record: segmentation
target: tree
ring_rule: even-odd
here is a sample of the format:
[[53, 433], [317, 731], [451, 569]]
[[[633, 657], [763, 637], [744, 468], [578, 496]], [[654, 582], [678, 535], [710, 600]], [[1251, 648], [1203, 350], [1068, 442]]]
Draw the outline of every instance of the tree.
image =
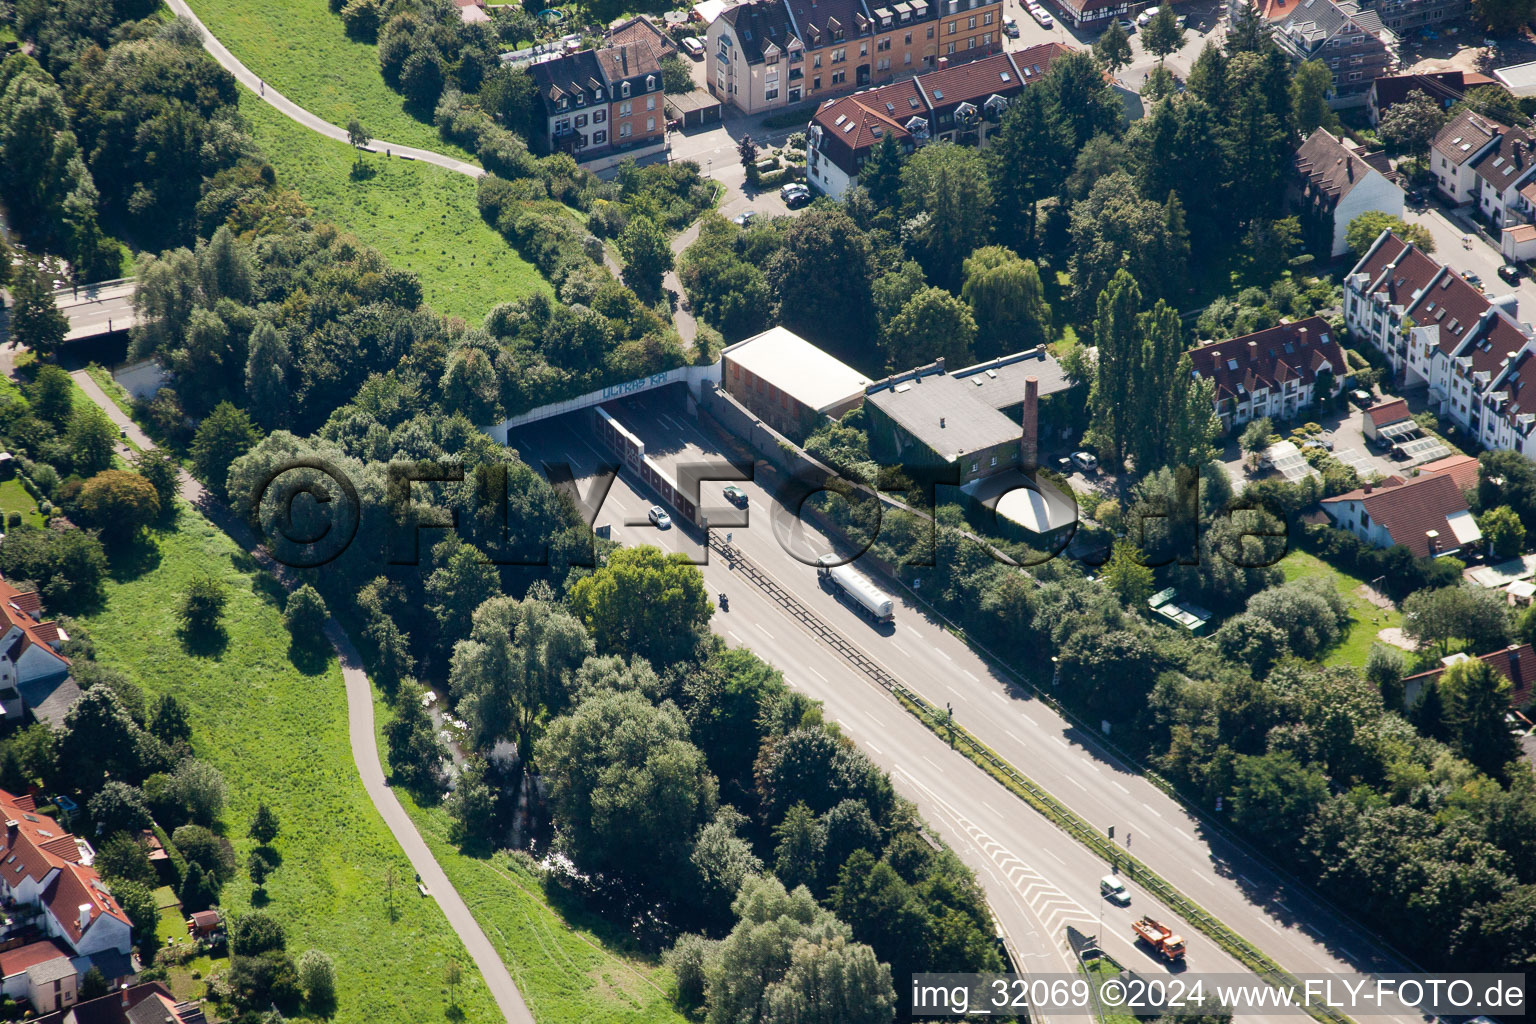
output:
[[1453, 663], [1439, 676], [1438, 687], [1444, 706], [1444, 721], [1450, 732], [1452, 744], [1463, 757], [1494, 778], [1506, 778], [1508, 765], [1520, 755], [1520, 745], [1506, 721], [1512, 687], [1511, 679], [1483, 659], [1474, 658]]
[[1529, 0], [1473, 0], [1472, 11], [1474, 19], [1490, 32], [1496, 35], [1506, 35], [1518, 29], [1536, 13], [1536, 5]]
[[328, 1007], [334, 1002], [336, 979], [334, 963], [329, 955], [317, 949], [310, 949], [303, 953], [297, 961], [299, 982], [309, 1003], [317, 1007]]
[[1328, 795], [1328, 782], [1319, 770], [1302, 764], [1289, 751], [1276, 751], [1257, 756], [1240, 755], [1236, 758], [1230, 803], [1232, 821], [1240, 828], [1262, 839], [1281, 840], [1301, 834], [1316, 809]]
[[69, 321], [58, 308], [49, 284], [40, 272], [28, 266], [15, 270], [9, 328], [12, 346], [18, 345], [43, 359], [49, 358], [63, 342], [69, 330]]
[[1247, 612], [1280, 628], [1286, 635], [1288, 650], [1301, 658], [1315, 658], [1336, 644], [1350, 619], [1349, 610], [1328, 578], [1302, 578], [1284, 585], [1267, 589], [1253, 596], [1247, 604]]
[[74, 384], [68, 373], [57, 365], [45, 364], [40, 366], [27, 394], [33, 411], [36, 416], [56, 429], [63, 430], [68, 426], [74, 411]]
[[93, 964], [81, 980], [78, 993], [79, 1000], [88, 1001], [102, 998], [110, 993], [111, 988], [99, 967]]
[[445, 985], [448, 989], [450, 1007], [457, 1007], [458, 988], [462, 983], [462, 969], [457, 960], [450, 958], [445, 965], [443, 976]]
[[1158, 10], [1142, 31], [1142, 45], [1145, 50], [1158, 58], [1160, 67], [1168, 54], [1178, 49], [1183, 43], [1184, 29], [1179, 26], [1176, 15], [1171, 4], [1161, 4]]
[[1065, 163], [1070, 166], [1077, 154], [1090, 139], [1099, 134], [1116, 133], [1124, 110], [1093, 55], [1087, 51], [1074, 49], [1054, 60], [1045, 76], [1025, 93], [1040, 89], [1049, 117], [1064, 129]]
[[1051, 309], [1045, 300], [1044, 288], [1035, 262], [1021, 259], [1012, 251], [1000, 246], [989, 246], [974, 251], [964, 262], [965, 281], [960, 295], [969, 306], [976, 323], [977, 356], [988, 358], [1037, 347], [1051, 341]]
[[757, 174], [756, 164], [758, 157], [759, 148], [749, 135], [744, 135], [737, 147], [739, 159], [747, 175], [748, 182], [751, 183], [755, 181]]
[[419, 110], [429, 113], [434, 110], [445, 85], [445, 74], [441, 59], [434, 49], [413, 53], [403, 64], [400, 80], [401, 90], [408, 101]]
[[248, 873], [254, 888], [263, 891], [265, 882], [276, 866], [267, 853], [260, 848], [251, 851], [248, 858]]
[[1122, 268], [1099, 295], [1092, 336], [1099, 352], [1088, 400], [1092, 421], [1090, 432], [1102, 455], [1117, 459], [1124, 457], [1131, 424], [1129, 391], [1138, 359], [1135, 326], [1141, 303], [1141, 291], [1134, 278]]
[[1449, 118], [1446, 109], [1421, 90], [1413, 90], [1407, 98], [1394, 104], [1382, 115], [1378, 128], [1378, 137], [1392, 152], [1417, 157], [1426, 155], [1432, 141]]
[[243, 956], [253, 956], [270, 951], [281, 951], [286, 949], [286, 938], [284, 928], [276, 918], [262, 910], [254, 909], [232, 920], [229, 929], [229, 936], [231, 953]]
[[142, 791], [136, 787], [114, 779], [106, 783], [86, 805], [92, 820], [101, 827], [104, 834], [123, 832], [134, 834], [152, 824], [152, 817]]
[[1517, 513], [1506, 504], [1485, 511], [1478, 518], [1479, 529], [1495, 554], [1502, 559], [1514, 558], [1524, 550], [1526, 530]]
[[307, 583], [290, 592], [286, 600], [284, 615], [284, 624], [297, 646], [313, 647], [323, 643], [325, 626], [329, 617], [325, 603], [318, 591]]
[[115, 891], [120, 883], [131, 882], [154, 884], [156, 880], [154, 869], [143, 846], [134, 836], [127, 832], [121, 831], [112, 834], [99, 846], [94, 866], [109, 881]]
[[1188, 238], [1177, 231], [1178, 219], [1164, 203], [1138, 198], [1133, 178], [1119, 169], [1097, 180], [1086, 198], [1072, 205], [1070, 220], [1073, 251], [1069, 263], [1079, 303], [1087, 309], [1120, 271], [1129, 272], [1149, 298], [1172, 297], [1185, 280], [1189, 249]]
[[160, 514], [167, 515], [173, 510], [180, 486], [180, 468], [174, 457], [164, 450], [157, 447], [142, 452], [138, 455], [136, 467], [140, 476], [151, 484], [159, 498]]
[[940, 142], [920, 149], [908, 159], [902, 169], [902, 205], [906, 224], [902, 233], [911, 239], [908, 246], [925, 269], [931, 281], [958, 289], [964, 259], [985, 242], [990, 234], [992, 197], [984, 160], [977, 149]]
[[827, 838], [825, 828], [805, 803], [800, 802], [793, 805], [772, 832], [776, 844], [774, 868], [775, 874], [789, 887], [804, 885], [810, 888], [819, 888], [818, 880], [821, 873], [823, 852]]
[[347, 124], [347, 134], [349, 143], [354, 149], [359, 151], [359, 160], [362, 151], [367, 146], [370, 140], [370, 134], [357, 119], [353, 118]]
[[644, 546], [613, 550], [604, 566], [576, 583], [570, 593], [570, 606], [591, 632], [600, 651], [634, 653], [657, 665], [666, 666], [691, 652], [706, 628], [713, 609], [705, 593], [702, 575], [681, 553], [664, 554], [654, 547]]
[[1147, 566], [1141, 553], [1131, 541], [1122, 538], [1114, 543], [1110, 559], [1105, 563], [1102, 575], [1108, 584], [1129, 607], [1136, 608], [1151, 596], [1154, 580], [1153, 570]]
[[538, 744], [539, 760], [549, 786], [551, 806], [564, 831], [569, 852], [581, 869], [613, 874], [650, 890], [680, 894], [692, 889], [692, 880], [675, 868], [688, 859], [694, 835], [714, 814], [717, 787], [701, 752], [689, 741], [686, 721], [670, 702], [658, 708], [638, 692], [606, 692], [587, 697], [568, 715], [553, 720]]
[[154, 894], [148, 884], [138, 880], [117, 879], [110, 883], [111, 893], [128, 917], [134, 932], [138, 937], [141, 948], [150, 947], [155, 944], [159, 913]]
[[[124, 785], [121, 780], [143, 778], [145, 767], [138, 728], [120, 698], [110, 686], [88, 687], [66, 712], [64, 729], [58, 744], [58, 764], [77, 786], [95, 786], [107, 772], [113, 779], [106, 785], [114, 787]], [[122, 800], [131, 802], [130, 796], [113, 788]]]
[[1005, 110], [1001, 123], [987, 150], [993, 197], [994, 224], [999, 236], [1023, 252], [1034, 252], [1039, 202], [1056, 193], [1071, 166], [1071, 129], [1048, 102], [1043, 89], [1031, 87], [1015, 98]]
[[944, 357], [947, 366], [962, 367], [971, 361], [977, 328], [969, 307], [942, 288], [928, 287], [916, 292], [886, 328], [886, 342], [891, 368], [900, 370], [929, 363]]
[[1402, 602], [1403, 632], [1420, 643], [1433, 646], [1441, 656], [1448, 654], [1453, 641], [1464, 640], [1475, 653], [1488, 651], [1508, 642], [1512, 626], [1507, 605], [1499, 591], [1470, 586], [1459, 585], [1413, 592]]
[[896, 1002], [889, 966], [879, 962], [870, 946], [838, 936], [831, 936], [820, 941], [798, 940], [791, 950], [789, 966], [782, 981], [770, 987], [767, 994], [768, 1009], [764, 1017], [765, 1024], [884, 1024], [893, 1019]]
[[673, 267], [673, 255], [664, 232], [647, 216], [633, 216], [617, 243], [624, 262], [623, 281], [643, 297], [652, 298], [659, 295], [664, 274]]
[[289, 412], [291, 391], [287, 380], [291, 359], [287, 335], [268, 321], [262, 319], [251, 333], [245, 370], [245, 387], [252, 415], [265, 429], [275, 429], [283, 425]]
[[1239, 446], [1249, 457], [1250, 468], [1257, 468], [1259, 458], [1270, 445], [1271, 436], [1275, 434], [1274, 422], [1268, 417], [1262, 417], [1249, 422], [1240, 435]]
[[1340, 121], [1329, 106], [1328, 98], [1333, 84], [1332, 75], [1326, 63], [1319, 58], [1302, 62], [1295, 70], [1290, 87], [1292, 125], [1301, 136], [1310, 137], [1315, 130], [1322, 129], [1337, 133]]
[[436, 796], [439, 788], [441, 769], [446, 755], [430, 716], [421, 704], [422, 690], [412, 679], [400, 683], [395, 704], [397, 710], [385, 728], [389, 767], [392, 781], [418, 794]]
[[226, 490], [229, 467], [238, 458], [250, 451], [260, 439], [260, 433], [245, 412], [228, 402], [220, 402], [198, 427], [190, 447], [194, 470], [212, 492], [227, 500], [236, 500]]
[[895, 211], [899, 207], [901, 178], [904, 157], [893, 133], [887, 132], [860, 169], [858, 179], [859, 183], [867, 192], [876, 209], [883, 214]]
[[500, 592], [499, 578], [495, 567], [472, 545], [463, 543], [455, 534], [451, 533], [431, 549], [433, 570], [427, 580], [426, 593], [431, 602], [428, 606], [446, 643], [450, 645], [468, 634], [475, 609]]
[[74, 412], [65, 435], [66, 444], [73, 470], [80, 475], [96, 474], [108, 469], [112, 464], [119, 430], [103, 410], [94, 405], [85, 405]]
[[668, 94], [681, 94], [693, 91], [694, 85], [689, 66], [680, 56], [674, 54], [661, 58], [660, 65], [662, 71], [664, 91]]
[[1426, 253], [1434, 253], [1434, 242], [1427, 229], [1417, 224], [1408, 224], [1399, 218], [1380, 211], [1367, 211], [1352, 219], [1346, 229], [1346, 242], [1351, 252], [1358, 256], [1363, 255], [1383, 230], [1389, 230]]
[[144, 527], [158, 519], [161, 509], [159, 496], [152, 484], [139, 474], [117, 470], [106, 470], [89, 479], [80, 490], [79, 508], [85, 523], [98, 529], [105, 538], [115, 541], [131, 539]]
[[270, 845], [278, 835], [280, 831], [279, 823], [276, 815], [266, 803], [263, 801], [258, 803], [257, 809], [252, 819], [246, 835], [262, 845]]
[[222, 581], [208, 573], [198, 573], [192, 580], [184, 592], [178, 613], [184, 630], [190, 633], [219, 631], [221, 627], [220, 620], [229, 596]]
[[1127, 34], [1113, 18], [1093, 46], [1093, 53], [1112, 75], [1117, 75], [1120, 69], [1130, 64], [1133, 59], [1133, 53]]
[[841, 207], [808, 209], [784, 232], [782, 246], [769, 258], [766, 273], [775, 300], [777, 320], [788, 329], [857, 364], [874, 361], [868, 342], [875, 334], [871, 293], [871, 248], [868, 238]]
[[192, 821], [203, 826], [211, 826], [220, 818], [227, 796], [227, 787], [222, 773], [208, 763], [192, 757], [187, 757], [178, 762], [171, 778], [168, 792], [187, 812]]

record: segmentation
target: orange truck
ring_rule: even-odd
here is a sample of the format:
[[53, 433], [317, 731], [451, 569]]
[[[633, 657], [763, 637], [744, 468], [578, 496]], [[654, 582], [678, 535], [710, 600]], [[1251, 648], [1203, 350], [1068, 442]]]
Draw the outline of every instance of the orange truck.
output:
[[1147, 916], [1144, 916], [1132, 925], [1137, 937], [1147, 943], [1160, 955], [1169, 962], [1181, 960], [1185, 957], [1186, 948], [1184, 940], [1170, 929], [1159, 922]]

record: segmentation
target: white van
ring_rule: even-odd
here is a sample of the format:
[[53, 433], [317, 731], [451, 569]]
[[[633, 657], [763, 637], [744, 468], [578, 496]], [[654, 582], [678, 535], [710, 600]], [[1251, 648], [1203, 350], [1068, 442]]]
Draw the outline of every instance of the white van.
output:
[[1101, 895], [1123, 906], [1130, 904], [1130, 895], [1124, 884], [1116, 876], [1103, 876], [1100, 881], [1100, 889]]
[[1153, 7], [1145, 10], [1137, 16], [1136, 22], [1139, 27], [1145, 27], [1159, 12], [1159, 7]]

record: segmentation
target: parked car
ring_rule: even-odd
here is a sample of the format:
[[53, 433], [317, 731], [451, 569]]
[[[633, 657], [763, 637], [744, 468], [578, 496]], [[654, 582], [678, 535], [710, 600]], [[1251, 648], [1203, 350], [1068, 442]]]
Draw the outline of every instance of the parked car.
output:
[[780, 194], [787, 206], [794, 208], [810, 202], [812, 197], [810, 190], [804, 183], [790, 182], [781, 187]]
[[1050, 14], [1044, 8], [1037, 6], [1029, 7], [1029, 12], [1035, 21], [1042, 27], [1048, 29], [1052, 27], [1054, 23]]
[[756, 211], [750, 210], [746, 210], [736, 216], [732, 221], [738, 226], [744, 228], [749, 227], [757, 215]]
[[651, 523], [660, 529], [666, 529], [671, 527], [671, 519], [668, 513], [660, 505], [652, 505], [648, 511], [648, 517]]
[[1075, 452], [1071, 455], [1071, 460], [1079, 469], [1085, 473], [1097, 471], [1098, 466], [1097, 461], [1095, 456], [1089, 452], [1080, 450]]
[[1176, 24], [1178, 28], [1183, 29], [1187, 26], [1187, 15], [1180, 15], [1176, 17]]
[[1122, 30], [1128, 34], [1134, 32], [1136, 28], [1135, 22], [1129, 18], [1120, 18], [1116, 22]]
[[1302, 450], [1310, 450], [1327, 451], [1331, 446], [1318, 439], [1309, 439], [1301, 444]]
[[1005, 36], [1012, 38], [1018, 38], [1020, 34], [1019, 28], [1016, 19], [1011, 16], [1007, 16], [1003, 18], [1002, 26], [1002, 30]]
[[723, 493], [726, 499], [732, 504], [738, 507], [746, 507], [749, 503], [749, 498], [745, 491], [735, 485], [728, 485], [723, 489]]
[[1159, 12], [1159, 7], [1151, 7], [1141, 12], [1136, 19], [1136, 24], [1140, 27], [1145, 27]]
[[1481, 291], [1483, 288], [1483, 282], [1480, 276], [1475, 273], [1467, 273], [1463, 275], [1465, 280]]
[[687, 37], [682, 40], [682, 47], [689, 57], [696, 61], [702, 61], [705, 56], [705, 48], [703, 42], [697, 37]]
[[1513, 264], [1506, 264], [1499, 267], [1498, 274], [1502, 279], [1511, 284], [1517, 284], [1521, 278], [1520, 268]]

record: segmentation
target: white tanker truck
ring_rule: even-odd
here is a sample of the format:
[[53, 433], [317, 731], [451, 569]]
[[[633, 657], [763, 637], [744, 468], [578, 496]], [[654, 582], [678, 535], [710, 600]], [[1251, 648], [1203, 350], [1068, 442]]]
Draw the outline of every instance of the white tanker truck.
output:
[[848, 600], [859, 612], [877, 623], [889, 623], [894, 621], [894, 603], [891, 597], [878, 588], [864, 576], [845, 564], [835, 564], [840, 560], [834, 555], [829, 554], [819, 557], [817, 564], [818, 579], [825, 585], [829, 585]]

